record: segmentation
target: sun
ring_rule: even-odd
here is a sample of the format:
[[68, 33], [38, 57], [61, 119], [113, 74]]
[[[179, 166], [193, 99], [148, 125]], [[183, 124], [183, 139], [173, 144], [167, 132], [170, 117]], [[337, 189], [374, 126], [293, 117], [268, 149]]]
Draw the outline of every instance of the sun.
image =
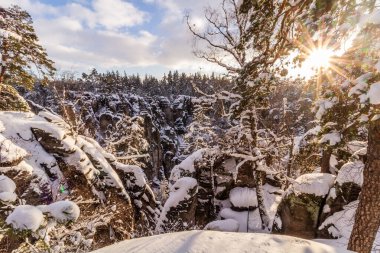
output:
[[332, 56], [333, 58], [334, 52], [332, 49], [326, 48], [316, 48], [312, 50], [311, 50], [304, 63], [308, 67], [312, 69], [319, 69], [321, 68], [326, 69], [330, 67]]
[[314, 47], [309, 48], [304, 48], [304, 52], [301, 53], [301, 57], [304, 59], [300, 67], [292, 68], [292, 76], [300, 76], [309, 79], [318, 74], [325, 72], [329, 69], [335, 69], [335, 52], [332, 48], [326, 47]]

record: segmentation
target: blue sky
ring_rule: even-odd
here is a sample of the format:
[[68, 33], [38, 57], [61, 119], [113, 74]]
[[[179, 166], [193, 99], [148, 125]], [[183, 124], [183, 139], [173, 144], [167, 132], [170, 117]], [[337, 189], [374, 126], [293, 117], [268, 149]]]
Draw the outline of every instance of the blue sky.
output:
[[29, 12], [33, 18], [36, 31], [41, 43], [47, 50], [50, 57], [54, 60], [59, 71], [70, 71], [79, 73], [88, 71], [94, 67], [101, 71], [112, 70], [120, 70], [129, 73], [151, 74], [159, 77], [169, 70], [177, 70], [185, 72], [209, 72], [213, 71], [220, 72], [218, 68], [194, 57], [192, 53], [192, 37], [184, 22], [184, 15], [188, 10], [196, 23], [202, 26], [202, 13], [206, 6], [216, 6], [221, 0], [71, 0], [0, 0], [0, 6], [7, 7], [13, 4], [17, 4]]

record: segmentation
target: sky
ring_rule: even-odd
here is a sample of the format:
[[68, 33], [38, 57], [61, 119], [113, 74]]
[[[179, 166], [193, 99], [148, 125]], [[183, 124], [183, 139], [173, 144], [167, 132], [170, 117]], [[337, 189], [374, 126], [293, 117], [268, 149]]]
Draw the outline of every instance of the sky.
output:
[[184, 17], [186, 13], [190, 13], [193, 21], [200, 26], [204, 25], [202, 17], [204, 8], [208, 6], [216, 7], [221, 0], [71, 0], [0, 0], [0, 6], [5, 7], [15, 4], [29, 12], [33, 19], [35, 29], [41, 43], [45, 48], [50, 58], [56, 63], [56, 67], [60, 73], [68, 71], [78, 74], [89, 71], [94, 68], [101, 72], [112, 70], [124, 71], [128, 74], [147, 74], [159, 77], [171, 70], [177, 70], [181, 72], [192, 73], [196, 72], [209, 73], [213, 71], [219, 73], [223, 70], [192, 55], [193, 47], [193, 38], [187, 27]]

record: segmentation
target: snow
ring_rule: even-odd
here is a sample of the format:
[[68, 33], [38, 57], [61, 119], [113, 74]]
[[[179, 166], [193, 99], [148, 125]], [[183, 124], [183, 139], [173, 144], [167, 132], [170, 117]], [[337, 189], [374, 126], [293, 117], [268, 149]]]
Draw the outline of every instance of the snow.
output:
[[[133, 165], [127, 165], [117, 162], [112, 163], [115, 165], [116, 169], [120, 170], [126, 173], [132, 173], [134, 177], [133, 184], [139, 186], [139, 187], [143, 187], [147, 184], [146, 180], [146, 176], [144, 172], [139, 166]], [[128, 179], [127, 187], [132, 187], [132, 181], [131, 183]]]
[[224, 220], [219, 220], [213, 221], [207, 224], [204, 228], [204, 230], [222, 231], [227, 232], [237, 232], [239, 229], [239, 224], [236, 220], [232, 219], [226, 219]]
[[296, 155], [298, 154], [301, 148], [301, 145], [305, 138], [311, 135], [317, 135], [321, 130], [321, 126], [318, 125], [313, 128], [309, 130], [304, 134], [299, 136], [296, 136], [294, 139], [293, 154]]
[[371, 85], [369, 90], [367, 94], [370, 103], [375, 105], [380, 104], [380, 82], [378, 82]]
[[0, 195], [0, 200], [4, 202], [15, 202], [17, 198], [17, 195], [15, 193], [9, 192], [1, 192]]
[[343, 165], [339, 171], [336, 180], [336, 182], [340, 184], [341, 185], [344, 183], [348, 182], [352, 182], [360, 186], [362, 186], [363, 182], [363, 173], [364, 165], [362, 161], [356, 161], [354, 162], [350, 162]]
[[364, 74], [359, 77], [354, 81], [355, 85], [350, 89], [348, 95], [351, 96], [355, 94], [356, 95], [360, 95], [368, 88], [368, 84], [367, 82], [370, 77], [372, 77], [372, 73], [367, 73], [365, 74]]
[[357, 151], [353, 154], [353, 157], [357, 157], [358, 159], [358, 156], [363, 156], [367, 154], [367, 147], [366, 147], [364, 148], [363, 148]]
[[367, 147], [367, 142], [363, 141], [351, 141], [347, 143], [347, 147], [349, 150], [351, 154], [353, 154], [358, 151], [362, 149]]
[[[338, 238], [337, 240], [330, 240], [325, 242], [333, 245], [340, 245], [343, 247], [347, 247], [348, 243], [354, 223], [355, 217], [355, 213], [359, 202], [358, 200], [350, 203], [344, 206], [342, 211], [336, 212], [330, 216], [321, 224], [319, 228], [320, 230], [326, 228], [333, 237]], [[380, 245], [380, 229], [379, 229], [376, 236], [375, 241], [373, 245]]]
[[334, 184], [335, 176], [330, 174], [324, 173], [313, 173], [309, 174], [306, 174], [302, 175], [295, 180], [293, 184], [293, 189], [296, 194], [299, 193], [313, 194], [317, 196], [324, 196], [328, 194], [330, 189], [333, 185]]
[[103, 171], [107, 175], [103, 180], [106, 184], [106, 185], [115, 187], [121, 190], [121, 192], [125, 197], [129, 199], [129, 196], [124, 187], [122, 181], [115, 170], [111, 166], [103, 155], [102, 149], [99, 144], [95, 142], [95, 141], [88, 137], [82, 136], [78, 136], [76, 143], [86, 154], [90, 159], [97, 169]]
[[3, 136], [4, 135], [0, 134], [0, 163], [10, 163], [21, 160], [22, 159], [28, 155], [27, 151], [20, 147], [16, 145], [8, 139]]
[[37, 231], [38, 229], [42, 224], [44, 220], [44, 218], [43, 214], [39, 208], [29, 205], [20, 205], [15, 208], [11, 214], [7, 217], [6, 222], [7, 224], [12, 225], [13, 228], [19, 230], [26, 230]]
[[181, 201], [189, 199], [191, 197], [188, 193], [188, 191], [196, 187], [197, 187], [198, 183], [196, 179], [188, 177], [185, 177], [181, 178], [171, 187], [169, 197], [165, 203], [165, 204], [161, 213], [157, 226], [157, 228], [160, 228], [161, 224], [167, 219], [166, 216], [168, 211], [173, 207], [177, 206]]
[[[225, 219], [233, 219], [237, 221], [239, 225], [239, 229], [238, 232], [247, 232], [247, 228], [248, 232], [259, 231], [261, 231], [262, 225], [262, 224], [258, 208], [252, 211], [243, 211], [241, 212], [235, 211], [230, 208], [225, 208], [220, 211], [220, 216]], [[247, 219], [248, 221], [248, 228], [247, 226]]]
[[251, 188], [243, 187], [236, 187], [231, 190], [229, 196], [230, 200], [234, 207], [243, 208], [253, 207], [257, 207], [258, 205], [256, 190]]
[[333, 133], [328, 133], [323, 135], [322, 137], [319, 141], [319, 143], [324, 143], [329, 142], [329, 145], [333, 146], [340, 142], [341, 140], [341, 134], [338, 132], [331, 132]]
[[207, 151], [204, 149], [200, 149], [193, 153], [184, 160], [178, 165], [174, 166], [174, 167], [171, 172], [170, 178], [170, 182], [176, 182], [181, 176], [181, 172], [185, 171], [187, 174], [195, 173], [194, 162], [202, 158], [204, 154]]
[[333, 100], [321, 100], [317, 101], [318, 111], [316, 113], [316, 118], [319, 120], [321, 120], [322, 116], [325, 114], [326, 110], [332, 108], [333, 106], [336, 102], [336, 98], [333, 98]]
[[[0, 121], [3, 127], [2, 135], [13, 143], [15, 146], [22, 147], [28, 154], [21, 163], [15, 166], [3, 167], [1, 171], [24, 171], [31, 174], [38, 179], [32, 184], [36, 184], [33, 190], [38, 190], [38, 184], [41, 186], [52, 183], [49, 177], [46, 173], [46, 167], [49, 168], [50, 172], [57, 177], [56, 181], [61, 181], [63, 176], [58, 167], [57, 162], [53, 156], [47, 153], [36, 139], [31, 131], [32, 127], [38, 128], [42, 125], [48, 125], [40, 128], [50, 129], [59, 128], [52, 123], [47, 122], [45, 119], [30, 112], [8, 112], [0, 112]], [[65, 130], [59, 130], [63, 132]]]
[[64, 200], [66, 201], [58, 201], [49, 205], [42, 205], [37, 207], [44, 213], [47, 213], [57, 221], [61, 223], [65, 223], [71, 221], [76, 221], [78, 218], [80, 214], [80, 210], [76, 203], [70, 201]]
[[0, 29], [0, 34], [1, 38], [9, 38], [11, 37], [15, 39], [16, 40], [21, 40], [22, 38], [21, 36], [16, 33], [12, 31], [5, 30], [1, 28]]
[[4, 202], [12, 202], [16, 201], [17, 197], [18, 196], [14, 193], [16, 189], [16, 185], [13, 180], [6, 176], [2, 175], [0, 175], [0, 200]]
[[264, 197], [264, 205], [266, 209], [268, 215], [269, 221], [270, 219], [269, 228], [271, 228], [272, 227], [278, 207], [282, 199], [284, 191], [277, 187], [275, 187], [269, 184], [265, 184], [262, 188], [263, 189]]
[[360, 25], [364, 26], [367, 23], [380, 24], [380, 10], [376, 9], [374, 11], [368, 14], [364, 14], [361, 16]]
[[310, 252], [317, 253], [338, 253], [351, 252], [344, 249], [339, 249], [320, 243], [289, 236], [252, 233], [240, 233], [209, 231], [202, 231], [194, 230], [175, 233], [171, 233], [123, 241], [107, 247], [94, 251], [94, 253], [152, 253], [180, 253], [184, 252], [191, 253], [222, 253], [241, 252], [264, 253], [270, 252], [272, 253], [281, 252], [304, 253]]
[[16, 189], [16, 185], [13, 180], [8, 177], [4, 175], [0, 175], [0, 192], [9, 192], [14, 193]]

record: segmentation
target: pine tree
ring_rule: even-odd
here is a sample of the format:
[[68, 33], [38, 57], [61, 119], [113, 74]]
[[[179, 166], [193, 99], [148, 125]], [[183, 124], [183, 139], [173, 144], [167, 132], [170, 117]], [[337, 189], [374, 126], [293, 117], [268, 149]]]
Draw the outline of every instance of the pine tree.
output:
[[0, 46], [1, 60], [0, 83], [22, 85], [30, 89], [34, 84], [36, 78], [34, 74], [35, 72], [45, 85], [56, 69], [53, 66], [53, 62], [49, 59], [45, 50], [39, 43], [38, 38], [33, 27], [33, 22], [31, 17], [28, 13], [17, 6], [15, 6], [5, 9], [0, 7]]

